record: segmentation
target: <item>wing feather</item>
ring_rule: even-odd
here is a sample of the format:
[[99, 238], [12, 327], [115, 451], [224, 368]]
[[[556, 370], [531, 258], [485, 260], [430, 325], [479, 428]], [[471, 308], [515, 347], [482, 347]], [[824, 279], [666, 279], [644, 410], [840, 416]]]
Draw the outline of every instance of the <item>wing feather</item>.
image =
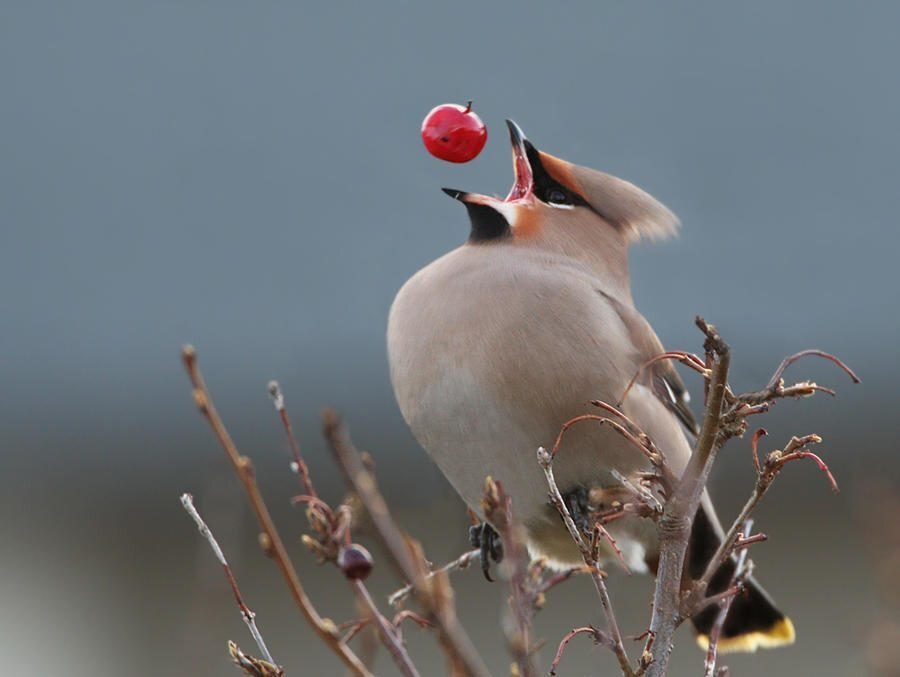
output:
[[[669, 409], [692, 435], [696, 436], [699, 432], [699, 426], [690, 407], [690, 395], [672, 360], [661, 360], [651, 365], [644, 376], [644, 382]], [[600, 290], [603, 296], [608, 299], [622, 321], [637, 352], [638, 368], [656, 356], [666, 351], [660, 340], [645, 318], [632, 307], [626, 305]]]

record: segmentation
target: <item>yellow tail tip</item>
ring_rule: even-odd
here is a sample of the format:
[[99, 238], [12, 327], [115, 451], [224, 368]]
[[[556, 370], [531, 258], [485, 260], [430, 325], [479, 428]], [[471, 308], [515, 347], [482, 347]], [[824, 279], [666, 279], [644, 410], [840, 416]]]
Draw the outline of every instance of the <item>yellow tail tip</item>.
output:
[[[754, 652], [759, 648], [774, 648], [793, 644], [796, 636], [793, 622], [785, 616], [766, 630], [757, 630], [733, 637], [720, 639], [718, 643], [718, 651], [722, 653], [743, 652]], [[697, 637], [698, 645], [705, 651], [709, 648], [709, 636], [700, 633]]]

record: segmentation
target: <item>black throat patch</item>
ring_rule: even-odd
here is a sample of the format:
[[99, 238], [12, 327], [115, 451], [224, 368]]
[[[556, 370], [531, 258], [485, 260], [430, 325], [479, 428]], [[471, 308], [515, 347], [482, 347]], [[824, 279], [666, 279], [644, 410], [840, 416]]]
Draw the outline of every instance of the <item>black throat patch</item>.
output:
[[471, 229], [468, 241], [475, 243], [480, 243], [493, 241], [511, 237], [512, 233], [510, 225], [501, 213], [489, 206], [466, 202], [465, 205], [471, 221]]

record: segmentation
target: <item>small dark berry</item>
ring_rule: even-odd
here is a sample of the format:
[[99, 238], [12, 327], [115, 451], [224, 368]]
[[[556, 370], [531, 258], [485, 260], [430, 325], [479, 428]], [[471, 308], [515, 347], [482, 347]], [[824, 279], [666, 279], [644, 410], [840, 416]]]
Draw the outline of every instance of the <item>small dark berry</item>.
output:
[[374, 565], [374, 561], [371, 554], [366, 548], [359, 544], [354, 543], [341, 548], [338, 554], [337, 561], [337, 565], [348, 579], [355, 580], [364, 580], [371, 572]]

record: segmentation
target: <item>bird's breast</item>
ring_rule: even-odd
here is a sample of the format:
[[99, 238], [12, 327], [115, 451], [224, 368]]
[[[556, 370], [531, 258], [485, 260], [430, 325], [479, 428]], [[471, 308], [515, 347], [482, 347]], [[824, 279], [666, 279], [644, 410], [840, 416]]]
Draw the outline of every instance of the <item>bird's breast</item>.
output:
[[[503, 481], [522, 520], [542, 511], [546, 501], [546, 483], [536, 461], [537, 446], [551, 447], [563, 421], [591, 410], [590, 399], [615, 399], [628, 381], [630, 357], [619, 354], [627, 344], [619, 319], [593, 287], [590, 277], [529, 262], [457, 261], [438, 260], [412, 278], [399, 293], [391, 312], [388, 336], [391, 375], [400, 408], [415, 436], [470, 506], [478, 507], [486, 474]], [[619, 454], [618, 440], [602, 455], [597, 448], [607, 437], [603, 430], [583, 428], [572, 429], [557, 471], [561, 484], [586, 483], [603, 476]]]

